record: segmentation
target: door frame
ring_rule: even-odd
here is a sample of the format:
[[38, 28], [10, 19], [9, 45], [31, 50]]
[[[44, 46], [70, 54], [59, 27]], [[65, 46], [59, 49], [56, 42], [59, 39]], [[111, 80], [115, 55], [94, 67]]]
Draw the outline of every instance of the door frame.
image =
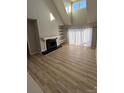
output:
[[[39, 34], [38, 25], [37, 19], [27, 18], [27, 27], [28, 25], [28, 20], [36, 22], [35, 23], [36, 29], [35, 27], [36, 31], [37, 35], [38, 35], [38, 39], [40, 47], [40, 50], [33, 52], [31, 52], [31, 48], [30, 43], [28, 39], [28, 31], [27, 32], [27, 42], [28, 46], [27, 46], [29, 50], [30, 55], [33, 55], [37, 53], [41, 53], [41, 49], [40, 38]], [[26, 29], [28, 30], [28, 28]]]

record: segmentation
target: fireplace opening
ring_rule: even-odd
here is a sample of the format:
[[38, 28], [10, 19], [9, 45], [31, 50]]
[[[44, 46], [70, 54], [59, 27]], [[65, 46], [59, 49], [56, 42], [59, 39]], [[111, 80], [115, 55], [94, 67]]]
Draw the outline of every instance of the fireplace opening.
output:
[[54, 39], [47, 39], [46, 42], [47, 52], [50, 52], [56, 49], [57, 49], [57, 45], [56, 38]]

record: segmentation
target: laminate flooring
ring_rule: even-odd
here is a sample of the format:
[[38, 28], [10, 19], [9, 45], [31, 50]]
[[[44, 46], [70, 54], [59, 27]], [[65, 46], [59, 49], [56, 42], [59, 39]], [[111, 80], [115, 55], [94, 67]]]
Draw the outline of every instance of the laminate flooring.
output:
[[28, 57], [27, 61], [28, 61], [27, 65], [27, 69], [29, 73], [36, 82], [40, 87], [43, 91], [43, 93], [97, 93], [97, 67], [96, 60], [95, 49], [88, 48], [84, 47], [73, 46], [69, 45], [64, 45], [64, 46], [46, 55], [37, 54], [32, 56]]

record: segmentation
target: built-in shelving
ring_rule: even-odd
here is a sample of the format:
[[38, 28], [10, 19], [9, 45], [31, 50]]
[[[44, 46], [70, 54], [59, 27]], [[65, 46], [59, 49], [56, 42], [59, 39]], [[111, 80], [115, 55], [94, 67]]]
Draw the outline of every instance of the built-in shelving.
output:
[[59, 37], [60, 35], [59, 41], [60, 45], [64, 43], [65, 41], [65, 37], [64, 33], [66, 29], [65, 25], [60, 25], [59, 28]]

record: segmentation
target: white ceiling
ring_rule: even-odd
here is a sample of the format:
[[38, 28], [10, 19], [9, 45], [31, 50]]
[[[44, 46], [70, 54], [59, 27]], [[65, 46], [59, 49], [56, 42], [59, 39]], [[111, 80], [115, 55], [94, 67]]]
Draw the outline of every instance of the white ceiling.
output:
[[65, 25], [70, 25], [71, 23], [71, 22], [67, 13], [65, 9], [64, 3], [63, 0], [53, 0], [54, 3], [63, 21]]

